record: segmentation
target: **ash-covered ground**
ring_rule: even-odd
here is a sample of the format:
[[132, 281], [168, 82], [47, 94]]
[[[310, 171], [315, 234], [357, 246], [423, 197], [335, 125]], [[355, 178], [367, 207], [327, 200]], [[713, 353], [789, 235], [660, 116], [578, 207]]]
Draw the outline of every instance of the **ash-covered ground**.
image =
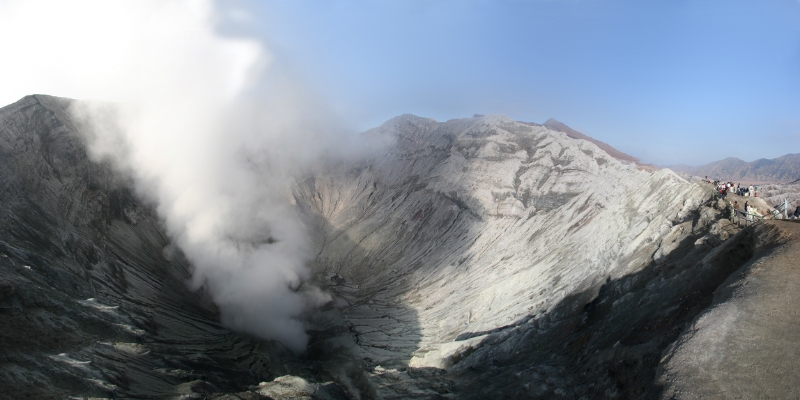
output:
[[294, 355], [280, 344], [232, 332], [219, 324], [217, 309], [203, 291], [193, 292], [186, 285], [191, 268], [163, 231], [153, 207], [137, 198], [130, 182], [110, 167], [88, 160], [81, 130], [67, 112], [69, 100], [33, 95], [0, 110], [0, 355], [0, 382], [5, 398], [92, 397], [173, 398], [654, 398], [797, 397], [797, 314], [790, 308], [800, 280], [796, 270], [798, 223], [768, 220], [743, 229], [727, 220], [731, 211], [708, 184], [689, 182], [668, 170], [649, 172], [613, 158], [591, 142], [497, 115], [438, 122], [406, 114], [364, 135], [392, 135], [397, 143], [372, 159], [326, 167], [315, 174], [298, 177], [290, 193], [314, 244], [313, 279], [334, 297], [324, 308], [306, 316], [311, 342], [305, 355]]

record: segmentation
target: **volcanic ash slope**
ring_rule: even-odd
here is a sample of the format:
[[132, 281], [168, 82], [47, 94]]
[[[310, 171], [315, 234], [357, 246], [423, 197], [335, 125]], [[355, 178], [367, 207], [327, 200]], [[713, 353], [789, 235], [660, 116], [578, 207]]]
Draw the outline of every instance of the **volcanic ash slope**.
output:
[[[316, 269], [337, 295], [337, 306], [358, 345], [355, 351], [363, 359], [380, 396], [403, 397], [459, 390], [443, 377], [441, 386], [416, 383], [412, 389], [394, 382], [408, 378], [409, 371], [451, 372], [468, 367], [481, 368], [489, 362], [520, 352], [502, 344], [509, 332], [546, 320], [558, 320], [581, 310], [598, 296], [603, 285], [647, 268], [674, 264], [676, 258], [699, 248], [701, 256], [733, 233], [710, 189], [702, 184], [690, 184], [667, 169], [650, 174], [613, 158], [588, 141], [571, 139], [566, 134], [496, 116], [438, 122], [405, 114], [366, 134], [394, 136], [397, 143], [378, 158], [358, 165], [343, 165], [299, 182], [294, 197], [314, 228], [318, 252]], [[483, 358], [484, 350], [496, 355]], [[516, 396], [536, 394], [512, 392]]]
[[710, 398], [800, 398], [800, 348], [797, 344], [797, 334], [800, 329], [797, 307], [800, 302], [800, 276], [798, 272], [800, 249], [800, 223], [781, 221], [767, 221], [754, 227], [751, 245], [754, 257], [725, 281], [715, 292], [711, 306], [698, 316], [665, 353], [658, 375], [659, 382], [665, 386], [664, 397], [692, 399]]
[[[0, 110], [0, 386], [16, 397], [226, 398], [231, 392], [242, 398], [396, 398], [652, 398], [660, 396], [725, 395], [730, 380], [750, 374], [754, 379], [777, 370], [780, 383], [771, 386], [774, 397], [794, 397], [792, 378], [797, 352], [788, 335], [797, 324], [790, 307], [795, 279], [781, 279], [791, 274], [792, 256], [775, 246], [798, 234], [767, 222], [742, 231], [725, 219], [729, 212], [708, 184], [689, 184], [670, 171], [645, 172], [613, 158], [588, 141], [569, 138], [566, 134], [496, 116], [438, 122], [412, 116], [400, 116], [365, 134], [393, 138], [394, 144], [369, 161], [342, 163], [296, 181], [293, 199], [309, 228], [317, 254], [313, 267], [318, 281], [334, 295], [334, 301], [308, 319], [312, 340], [306, 355], [296, 357], [276, 343], [231, 332], [218, 324], [218, 312], [205, 294], [187, 289], [190, 266], [164, 235], [153, 209], [136, 198], [129, 178], [87, 158], [81, 127], [68, 115], [70, 100], [32, 95]], [[769, 346], [745, 348], [756, 334], [769, 339]], [[714, 335], [723, 331], [736, 341], [727, 344]], [[726, 367], [726, 374], [704, 373], [717, 366]]]
[[238, 334], [220, 326], [217, 310], [205, 294], [189, 290], [189, 266], [178, 250], [171, 246], [152, 208], [135, 198], [131, 183], [107, 165], [90, 161], [80, 129], [68, 111], [73, 101], [46, 96], [29, 96], [0, 110], [0, 399], [111, 397], [144, 398], [209, 398], [211, 393], [245, 391], [252, 385], [287, 373], [292, 356], [279, 345]]

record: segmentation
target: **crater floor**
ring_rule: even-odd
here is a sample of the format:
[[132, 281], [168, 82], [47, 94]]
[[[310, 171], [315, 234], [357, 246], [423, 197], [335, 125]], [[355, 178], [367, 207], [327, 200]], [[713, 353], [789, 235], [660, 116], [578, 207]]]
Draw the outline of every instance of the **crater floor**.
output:
[[438, 122], [406, 114], [364, 134], [388, 137], [395, 143], [374, 158], [332, 165], [297, 180], [290, 194], [310, 233], [317, 255], [312, 265], [315, 282], [333, 295], [333, 301], [307, 318], [311, 342], [305, 355], [296, 356], [277, 343], [233, 332], [218, 324], [218, 310], [204, 293], [188, 290], [189, 265], [164, 235], [152, 207], [135, 197], [131, 182], [108, 166], [88, 159], [80, 126], [68, 115], [70, 100], [32, 95], [0, 111], [0, 383], [4, 398], [98, 397], [167, 398], [324, 398], [686, 398], [744, 396], [796, 397], [798, 346], [792, 339], [798, 323], [796, 304], [798, 223], [771, 220], [743, 229], [729, 222], [730, 209], [706, 183], [689, 183], [669, 170], [649, 172], [613, 158], [593, 144], [544, 127], [492, 116]]

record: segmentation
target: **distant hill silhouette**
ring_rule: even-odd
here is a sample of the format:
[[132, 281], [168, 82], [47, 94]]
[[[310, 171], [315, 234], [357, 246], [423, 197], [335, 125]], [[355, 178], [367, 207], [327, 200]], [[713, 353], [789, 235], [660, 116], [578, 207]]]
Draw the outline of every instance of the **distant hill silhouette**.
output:
[[565, 133], [569, 137], [576, 139], [581, 139], [589, 141], [595, 144], [613, 157], [619, 160], [633, 162], [638, 164], [640, 160], [637, 158], [624, 153], [618, 150], [606, 143], [595, 139], [571, 128], [565, 124], [555, 119], [551, 118], [541, 124], [549, 129]]
[[674, 165], [668, 168], [678, 172], [683, 172], [698, 176], [707, 176], [713, 179], [719, 178], [723, 180], [755, 182], [788, 183], [800, 179], [800, 154], [788, 154], [774, 159], [760, 159], [749, 163], [737, 158], [732, 157], [700, 166]]

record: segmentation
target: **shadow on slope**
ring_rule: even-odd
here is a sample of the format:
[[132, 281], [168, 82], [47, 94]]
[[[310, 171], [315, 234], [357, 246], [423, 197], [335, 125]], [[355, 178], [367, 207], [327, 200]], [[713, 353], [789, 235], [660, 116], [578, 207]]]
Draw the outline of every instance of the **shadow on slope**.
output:
[[800, 302], [800, 278], [797, 261], [800, 254], [800, 224], [791, 220], [761, 222], [752, 226], [756, 242], [753, 258], [729, 277], [715, 292], [712, 305], [698, 316], [676, 341], [664, 353], [658, 371], [658, 383], [665, 385], [662, 398], [800, 398], [800, 347], [796, 340], [799, 325], [797, 306]]
[[189, 266], [178, 251], [171, 248], [152, 209], [131, 196], [130, 183], [103, 164], [89, 161], [82, 139], [69, 123], [68, 100], [33, 95], [0, 110], [0, 318], [0, 383], [4, 396], [42, 398], [81, 396], [160, 398], [182, 395], [193, 398], [205, 393], [246, 390], [249, 385], [286, 373], [293, 356], [279, 345], [234, 333], [219, 325], [217, 310], [203, 292], [192, 292], [187, 286]]
[[[483, 235], [491, 236], [478, 252], [503, 246], [502, 232], [519, 227], [513, 223], [500, 222], [494, 232], [487, 234], [485, 226], [499, 221], [526, 221], [531, 219], [530, 205], [545, 213], [568, 204], [581, 193], [573, 189], [569, 178], [560, 192], [543, 190], [533, 193], [570, 161], [570, 146], [555, 145], [547, 131], [532, 135], [530, 130], [496, 121], [473, 131], [477, 120], [455, 120], [437, 126], [422, 119], [400, 118], [399, 145], [384, 157], [349, 168], [332, 169], [298, 183], [294, 197], [318, 237], [317, 271], [337, 296], [337, 302], [327, 319], [318, 325], [319, 337], [312, 345], [320, 357], [331, 357], [337, 349], [348, 347], [341, 342], [355, 343], [345, 358], [359, 359], [376, 394], [386, 397], [421, 397], [451, 393], [455, 388], [444, 374], [444, 368], [469, 366], [478, 371], [476, 377], [489, 377], [503, 373], [493, 362], [519, 356], [505, 345], [509, 332], [523, 331], [536, 321], [558, 321], [570, 317], [569, 307], [590, 303], [600, 288], [592, 276], [591, 288], [567, 298], [544, 319], [529, 315], [510, 325], [483, 332], [464, 333], [464, 320], [472, 324], [472, 309], [459, 308], [466, 296], [452, 296], [455, 291], [480, 291], [484, 284], [503, 275], [502, 263], [514, 256], [500, 251], [482, 261], [482, 269], [469, 271], [472, 245]], [[462, 396], [490, 397], [499, 392], [519, 397], [524, 393], [507, 390], [509, 382], [496, 383], [487, 378], [479, 388], [467, 384], [457, 392]], [[521, 313], [495, 320], [489, 304], [482, 317], [492, 322], [476, 326], [493, 327], [515, 320]], [[581, 145], [573, 153], [589, 156], [596, 167], [607, 163], [606, 157], [595, 157], [592, 149]], [[673, 247], [675, 254], [690, 252], [698, 236], [694, 235]], [[524, 371], [527, 360], [522, 360], [509, 374]], [[509, 178], [507, 166], [517, 169], [507, 186], [501, 178]], [[464, 185], [463, 175], [471, 166], [475, 174]], [[508, 132], [503, 141], [493, 137], [500, 128]], [[520, 161], [489, 167], [489, 163], [501, 163], [515, 158]], [[586, 220], [582, 218], [569, 229], [579, 229]], [[485, 210], [479, 205], [493, 203], [496, 209]], [[479, 184], [486, 198], [476, 199]], [[587, 198], [582, 209], [577, 201], [578, 214], [587, 210]], [[489, 333], [484, 346], [473, 346]], [[468, 375], [463, 371], [449, 376], [460, 378]], [[535, 293], [525, 293], [525, 299], [535, 299]], [[521, 190], [523, 177], [529, 190]], [[446, 286], [460, 276], [457, 285]], [[564, 359], [556, 365], [572, 365]], [[627, 270], [646, 268], [632, 265]], [[536, 238], [536, 229], [527, 245]], [[560, 274], [551, 280], [557, 285]], [[703, 256], [711, 248], [702, 247]], [[591, 211], [582, 216], [591, 219]], [[510, 274], [507, 279], [521, 279]], [[460, 348], [458, 342], [469, 342]]]
[[[479, 202], [454, 193], [442, 193], [429, 188], [423, 177], [449, 155], [452, 138], [445, 135], [428, 138], [424, 120], [420, 126], [405, 128], [393, 155], [348, 168], [343, 166], [321, 178], [308, 178], [295, 189], [295, 200], [316, 234], [318, 252], [315, 268], [319, 280], [336, 298], [328, 309], [313, 318], [314, 329], [308, 357], [324, 363], [327, 370], [339, 375], [337, 381], [349, 382], [350, 391], [369, 397], [396, 398], [421, 398], [451, 391], [451, 385], [438, 369], [408, 369], [409, 362], [419, 348], [422, 333], [417, 311], [408, 304], [406, 297], [420, 277], [430, 273], [435, 265], [463, 258], [462, 251], [469, 249], [469, 236], [453, 232], [470, 232], [484, 222], [478, 216], [486, 213], [474, 209]], [[430, 141], [429, 146], [418, 146], [419, 141]], [[443, 254], [440, 248], [455, 249]]]
[[[637, 272], [605, 283], [595, 297], [592, 290], [571, 294], [546, 313], [521, 321], [500, 332], [489, 332], [480, 344], [455, 357], [455, 366], [448, 372], [457, 381], [458, 393], [465, 398], [552, 398], [559, 395], [568, 398], [655, 398], [663, 389], [654, 382], [656, 371], [664, 351], [692, 321], [696, 316], [710, 305], [715, 289], [753, 256], [755, 242], [752, 229], [745, 229], [713, 249], [709, 244], [696, 245], [699, 236], [687, 236], [665, 259], [650, 263]], [[720, 238], [705, 236], [713, 242]]]

